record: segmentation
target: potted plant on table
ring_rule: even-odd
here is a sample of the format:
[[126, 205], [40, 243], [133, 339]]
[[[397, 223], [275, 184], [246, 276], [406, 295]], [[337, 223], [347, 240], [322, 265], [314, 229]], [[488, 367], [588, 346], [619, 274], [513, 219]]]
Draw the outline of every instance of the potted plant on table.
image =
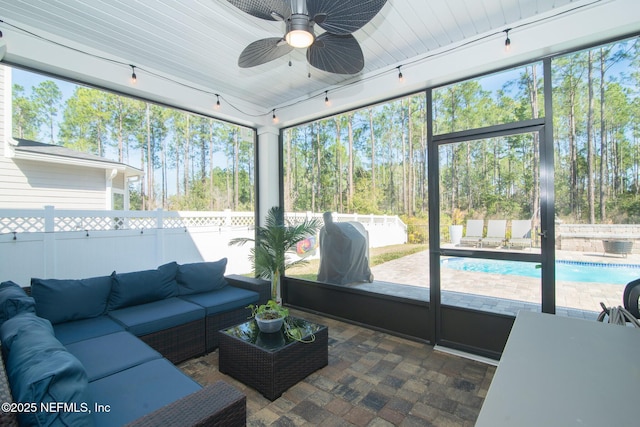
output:
[[264, 304], [260, 305], [250, 305], [249, 307], [252, 311], [252, 316], [255, 320], [261, 332], [270, 333], [276, 332], [280, 330], [286, 317], [288, 317], [289, 311], [280, 304], [279, 304], [273, 299]]
[[[316, 218], [306, 219], [299, 223], [285, 221], [283, 208], [274, 205], [268, 212], [265, 218], [265, 224], [256, 228], [256, 238], [233, 238], [228, 245], [243, 245], [249, 242], [255, 242], [254, 247], [250, 249], [249, 258], [252, 264], [256, 277], [267, 279], [271, 281], [271, 300], [264, 304], [252, 308], [254, 318], [262, 317], [262, 313], [273, 312], [279, 313], [283, 319], [288, 316], [288, 311], [281, 306], [280, 282], [284, 269], [308, 263], [306, 259], [295, 256], [296, 245], [310, 236], [315, 236], [320, 226], [320, 222]], [[276, 310], [279, 306], [280, 310]]]

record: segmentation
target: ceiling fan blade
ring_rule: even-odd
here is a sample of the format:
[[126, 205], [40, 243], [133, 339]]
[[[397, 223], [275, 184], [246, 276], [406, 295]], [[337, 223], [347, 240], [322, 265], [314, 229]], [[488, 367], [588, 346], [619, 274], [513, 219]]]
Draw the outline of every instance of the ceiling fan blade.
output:
[[362, 51], [359, 44], [353, 35], [349, 34], [345, 35], [337, 35], [329, 33], [322, 33], [316, 40], [307, 50], [307, 60], [314, 67], [328, 72], [340, 74], [355, 74], [361, 71], [364, 66], [364, 59]]
[[307, 6], [311, 19], [318, 15], [317, 25], [330, 33], [340, 35], [349, 34], [359, 29], [370, 21], [382, 8], [385, 4], [387, 0], [353, 0], [349, 1], [339, 0], [307, 0]]
[[286, 43], [282, 43], [282, 38], [281, 37], [258, 40], [248, 45], [241, 54], [238, 60], [238, 65], [242, 68], [248, 68], [263, 64], [285, 55], [294, 49]]
[[280, 16], [286, 18], [291, 15], [290, 4], [288, 1], [280, 0], [228, 0], [230, 3], [244, 12], [256, 17], [267, 20], [274, 21], [281, 20]]

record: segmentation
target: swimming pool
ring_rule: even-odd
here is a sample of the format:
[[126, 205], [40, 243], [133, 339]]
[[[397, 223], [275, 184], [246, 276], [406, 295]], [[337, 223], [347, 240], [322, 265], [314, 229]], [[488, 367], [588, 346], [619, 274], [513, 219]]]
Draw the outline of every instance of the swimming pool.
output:
[[[556, 260], [556, 281], [563, 281], [617, 284], [624, 285], [633, 280], [640, 278], [640, 265], [630, 264], [611, 264]], [[540, 278], [541, 274], [541, 269], [535, 267], [540, 263], [468, 258], [448, 258], [441, 261], [442, 267], [463, 271], [512, 275]]]

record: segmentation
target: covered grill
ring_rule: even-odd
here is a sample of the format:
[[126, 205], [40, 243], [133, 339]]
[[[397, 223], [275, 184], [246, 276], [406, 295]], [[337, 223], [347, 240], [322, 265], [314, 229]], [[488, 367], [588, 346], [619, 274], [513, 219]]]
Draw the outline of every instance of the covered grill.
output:
[[373, 282], [373, 277], [369, 265], [369, 251], [368, 232], [360, 222], [346, 222], [334, 223], [330, 212], [325, 212], [323, 216], [324, 226], [320, 231], [319, 241], [320, 251], [320, 265], [317, 280], [323, 282], [342, 285], [354, 282]]

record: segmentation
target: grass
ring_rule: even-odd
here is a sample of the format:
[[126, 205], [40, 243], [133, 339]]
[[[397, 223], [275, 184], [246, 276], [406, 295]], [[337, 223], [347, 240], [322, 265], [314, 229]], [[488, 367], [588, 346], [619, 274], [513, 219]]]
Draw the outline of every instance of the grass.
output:
[[[424, 244], [404, 244], [400, 245], [393, 245], [370, 249], [370, 267], [373, 267], [428, 249], [428, 245]], [[316, 281], [320, 260], [314, 259], [309, 261], [306, 265], [293, 268], [287, 270], [286, 275], [290, 277], [294, 277], [302, 279]]]

